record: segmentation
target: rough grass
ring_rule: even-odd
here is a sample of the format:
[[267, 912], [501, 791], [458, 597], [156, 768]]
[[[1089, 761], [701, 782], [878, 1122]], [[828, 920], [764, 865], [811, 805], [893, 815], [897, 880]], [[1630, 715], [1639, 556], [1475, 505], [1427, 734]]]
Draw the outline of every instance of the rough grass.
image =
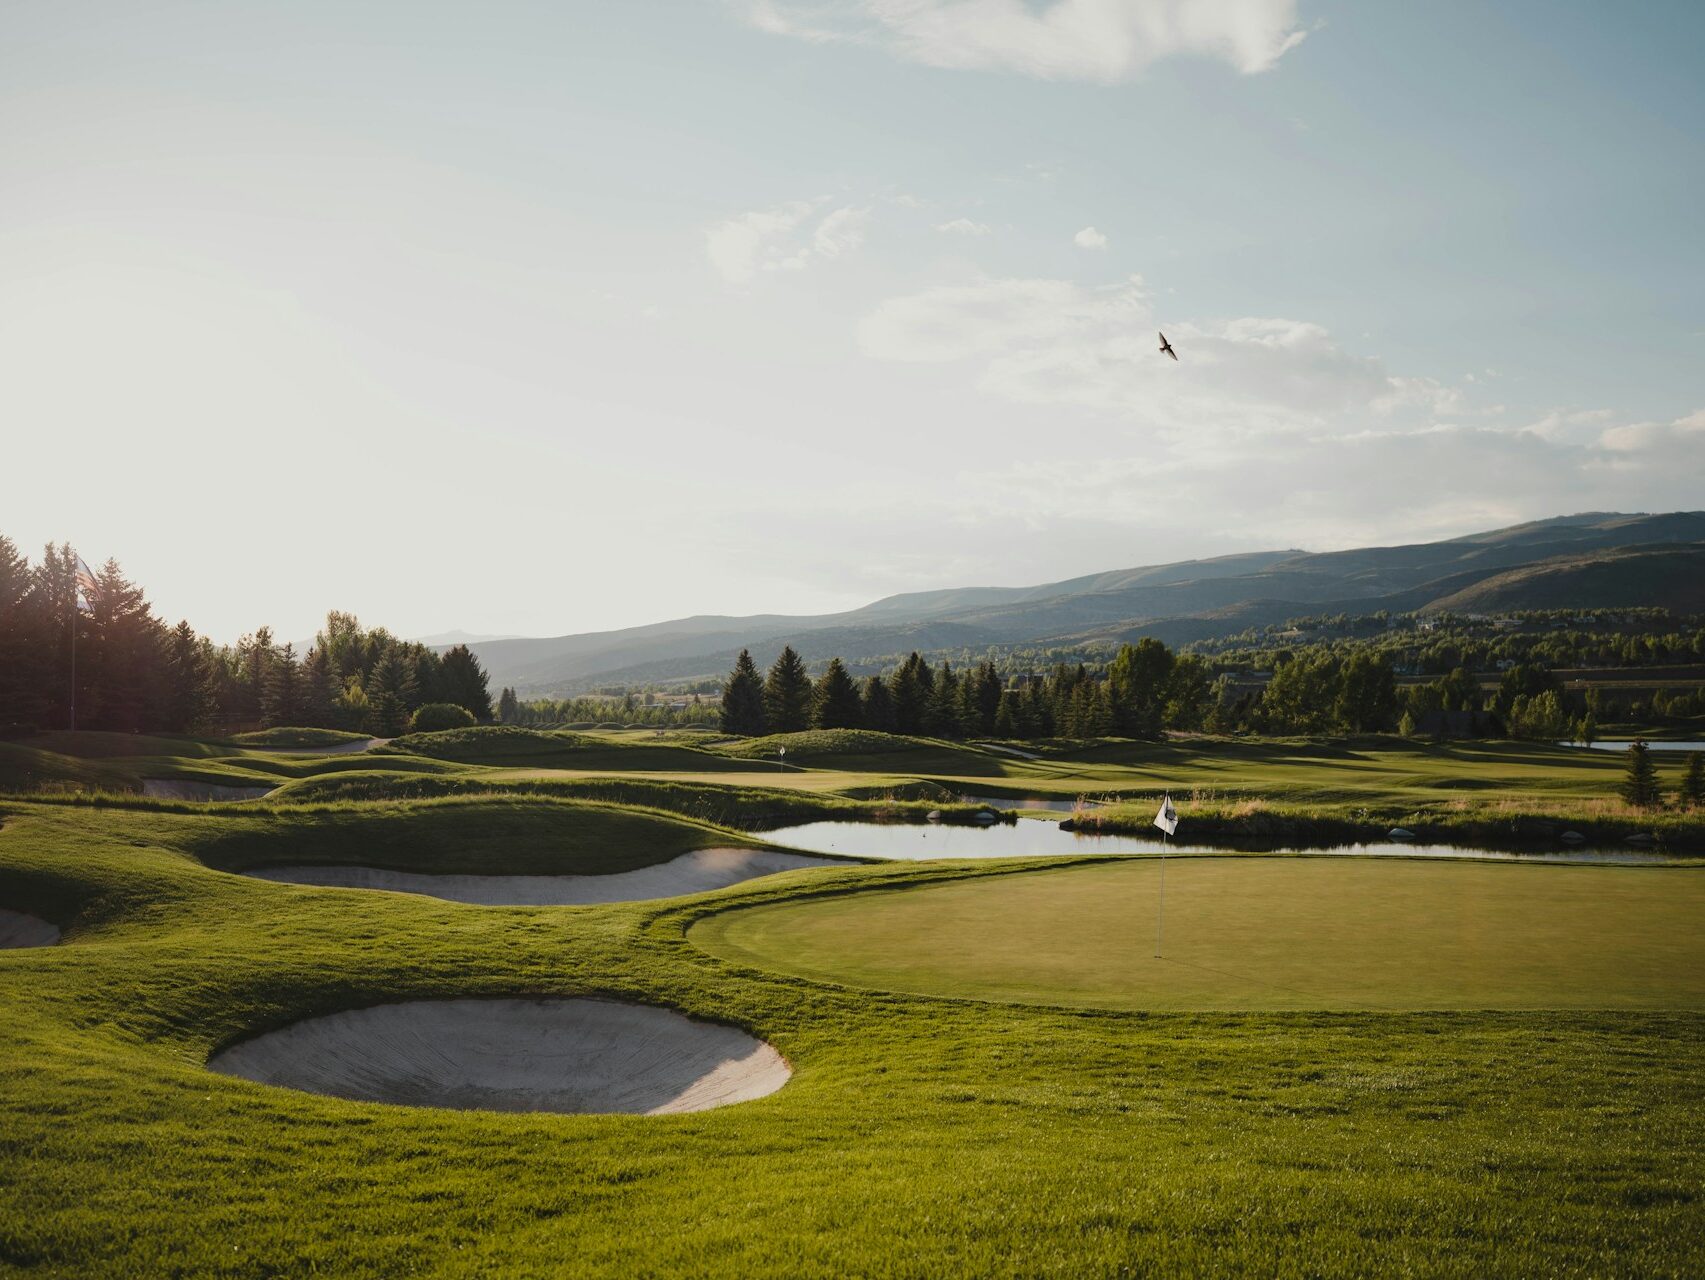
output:
[[1528, 865], [1389, 859], [1182, 857], [1165, 866], [1166, 937], [1163, 960], [1154, 957], [1162, 870], [1158, 859], [1123, 860], [893, 891], [836, 895], [714, 915], [693, 929], [692, 940], [719, 955], [756, 967], [863, 987], [1033, 1003], [1116, 1009], [1471, 1009], [1622, 1008], [1705, 1010], [1705, 868]]
[[303, 748], [334, 746], [369, 740], [370, 734], [323, 728], [280, 726], [231, 736], [227, 741], [235, 745], [247, 747], [270, 747]]
[[[470, 907], [414, 896], [313, 889], [254, 881], [208, 869], [193, 852], [228, 817], [65, 806], [10, 806], [0, 827], [0, 899], [71, 927], [65, 946], [0, 956], [0, 1264], [46, 1276], [679, 1274], [758, 1277], [818, 1274], [1080, 1276], [1128, 1274], [1696, 1276], [1705, 1265], [1697, 1164], [1705, 1134], [1704, 1023], [1688, 1014], [1091, 1014], [850, 991], [730, 965], [686, 943], [684, 929], [720, 904], [775, 901], [803, 888], [982, 878], [1002, 868], [864, 868], [803, 872], [683, 903], [559, 909]], [[209, 1074], [200, 1064], [229, 1039], [310, 1014], [397, 997], [518, 992], [620, 994], [739, 1023], [774, 1041], [797, 1070], [781, 1092], [751, 1104], [669, 1118], [508, 1115], [395, 1108], [312, 1097]]]

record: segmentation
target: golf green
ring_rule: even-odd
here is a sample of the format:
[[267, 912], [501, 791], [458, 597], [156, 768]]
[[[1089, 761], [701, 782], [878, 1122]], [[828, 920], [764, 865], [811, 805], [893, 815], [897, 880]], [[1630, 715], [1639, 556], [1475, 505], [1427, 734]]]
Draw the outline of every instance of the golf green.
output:
[[1020, 871], [941, 884], [792, 900], [712, 915], [691, 929], [691, 941], [715, 955], [763, 970], [860, 987], [976, 999], [1124, 1010], [1700, 1009], [1705, 1002], [1705, 869], [1293, 857], [1185, 857], [1166, 861], [1163, 959], [1155, 956], [1162, 867], [1156, 858]]

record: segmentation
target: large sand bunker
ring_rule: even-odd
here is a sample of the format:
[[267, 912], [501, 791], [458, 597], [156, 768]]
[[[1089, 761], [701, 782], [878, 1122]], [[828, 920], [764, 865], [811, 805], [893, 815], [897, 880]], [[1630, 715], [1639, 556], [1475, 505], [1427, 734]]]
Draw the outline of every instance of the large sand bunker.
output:
[[373, 889], [422, 894], [476, 905], [583, 905], [666, 898], [718, 889], [753, 878], [806, 867], [833, 865], [833, 860], [783, 852], [730, 848], [696, 850], [660, 864], [618, 873], [595, 875], [513, 875], [412, 873], [365, 866], [301, 865], [259, 868], [245, 873], [263, 879], [316, 886]]
[[773, 1047], [731, 1026], [696, 1021], [664, 1008], [587, 998], [471, 998], [386, 1004], [309, 1019], [230, 1047], [209, 1060], [212, 1070], [254, 1081], [359, 1101], [512, 1112], [621, 1113], [658, 1114], [704, 1110], [769, 1095], [787, 1082], [791, 1069]]
[[145, 779], [143, 783], [143, 794], [150, 797], [198, 802], [223, 802], [256, 799], [266, 795], [275, 787], [264, 785], [244, 785], [218, 784], [187, 780]]
[[0, 908], [0, 949], [22, 948], [52, 945], [60, 939], [60, 930], [50, 922], [28, 914]]

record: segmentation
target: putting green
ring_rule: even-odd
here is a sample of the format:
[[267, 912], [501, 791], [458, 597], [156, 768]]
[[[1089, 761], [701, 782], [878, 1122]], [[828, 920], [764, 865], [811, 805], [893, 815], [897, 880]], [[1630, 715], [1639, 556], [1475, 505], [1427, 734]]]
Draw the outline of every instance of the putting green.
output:
[[856, 986], [935, 995], [1109, 1009], [1699, 1009], [1705, 998], [1705, 869], [1349, 859], [1196, 857], [1169, 859], [1165, 865], [1165, 958], [1154, 958], [1160, 863], [1151, 858], [1002, 874], [932, 885], [784, 902], [716, 914], [693, 926], [691, 940], [713, 954], [761, 969]]

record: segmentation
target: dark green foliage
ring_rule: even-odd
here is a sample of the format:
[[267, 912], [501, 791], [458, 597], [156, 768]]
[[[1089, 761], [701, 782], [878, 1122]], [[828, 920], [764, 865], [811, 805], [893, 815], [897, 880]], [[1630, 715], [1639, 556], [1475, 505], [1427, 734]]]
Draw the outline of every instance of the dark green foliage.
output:
[[503, 724], [515, 724], [518, 718], [519, 705], [515, 690], [511, 687], [506, 687], [502, 690], [499, 700], [497, 711], [497, 720]]
[[1619, 793], [1626, 803], [1638, 807], [1655, 807], [1661, 803], [1661, 795], [1654, 765], [1649, 748], [1644, 741], [1636, 740], [1629, 745], [1626, 754], [1626, 771]]
[[1153, 739], [1161, 736], [1164, 725], [1169, 682], [1174, 664], [1174, 655], [1163, 643], [1151, 637], [1145, 637], [1135, 645], [1123, 645], [1109, 667], [1107, 682], [1113, 732], [1122, 736]]
[[789, 646], [784, 648], [770, 669], [763, 688], [763, 705], [767, 730], [772, 733], [798, 732], [810, 727], [812, 704], [812, 685], [803, 662], [794, 650]]
[[429, 703], [421, 706], [411, 716], [408, 725], [408, 733], [413, 734], [435, 732], [471, 727], [476, 723], [473, 714], [464, 707], [455, 703]]
[[412, 665], [396, 649], [388, 649], [375, 666], [365, 688], [371, 710], [372, 730], [380, 736], [397, 736], [405, 731], [408, 719], [417, 700], [417, 689]]
[[479, 723], [492, 721], [493, 713], [488, 687], [488, 677], [482, 666], [466, 645], [455, 645], [438, 658], [436, 694], [439, 700], [464, 707]]
[[863, 690], [861, 714], [863, 723], [869, 729], [884, 732], [895, 732], [895, 712], [888, 685], [881, 675], [872, 675], [867, 679]]
[[724, 732], [749, 736], [760, 736], [767, 732], [764, 699], [764, 686], [748, 649], [743, 649], [723, 690], [720, 727]]
[[819, 729], [855, 729], [863, 726], [863, 711], [858, 689], [839, 658], [834, 658], [815, 687], [811, 727]]
[[1396, 717], [1396, 690], [1394, 673], [1389, 662], [1364, 650], [1353, 654], [1344, 664], [1339, 674], [1339, 688], [1335, 706], [1337, 726], [1354, 732], [1377, 732], [1390, 729]]
[[933, 672], [915, 650], [898, 668], [889, 683], [889, 690], [893, 711], [893, 731], [902, 734], [917, 734], [924, 729], [926, 707], [934, 684]]
[[264, 672], [261, 706], [261, 718], [264, 727], [302, 724], [300, 698], [300, 671], [294, 655], [293, 645], [288, 644], [276, 656]]
[[1685, 764], [1678, 797], [1681, 803], [1689, 807], [1705, 806], [1705, 754], [1695, 751], [1689, 753]]

